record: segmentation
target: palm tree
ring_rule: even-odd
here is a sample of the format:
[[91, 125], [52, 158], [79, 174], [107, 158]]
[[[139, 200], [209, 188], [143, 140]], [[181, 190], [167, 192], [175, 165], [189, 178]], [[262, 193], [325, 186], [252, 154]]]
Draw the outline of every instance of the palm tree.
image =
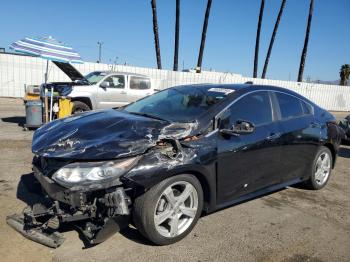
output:
[[257, 77], [258, 59], [259, 48], [260, 38], [260, 34], [262, 21], [264, 9], [264, 6], [265, 0], [261, 0], [261, 2], [259, 16], [257, 30], [256, 40], [255, 49], [254, 63], [253, 76], [255, 78]]
[[349, 80], [350, 74], [350, 66], [349, 64], [345, 64], [341, 66], [340, 73], [340, 85], [345, 86], [347, 85], [347, 81]]
[[205, 44], [207, 27], [208, 26], [208, 22], [212, 0], [208, 0], [206, 10], [203, 26], [201, 39], [201, 43], [199, 53], [197, 64], [196, 72], [199, 73], [201, 72], [202, 61]]
[[180, 18], [180, 0], [176, 0], [176, 14], [175, 31], [175, 43], [174, 58], [174, 62], [173, 69], [174, 71], [178, 71], [178, 59], [179, 41], [179, 36]]
[[312, 18], [313, 12], [314, 0], [310, 0], [310, 3], [309, 12], [307, 25], [305, 38], [304, 45], [302, 52], [299, 69], [298, 76], [297, 82], [302, 82], [303, 74], [305, 65], [305, 61], [307, 53], [307, 50], [310, 32]]
[[282, 16], [284, 9], [286, 1], [287, 0], [282, 0], [280, 9], [276, 20], [273, 32], [271, 37], [269, 46], [263, 69], [262, 78], [264, 79], [266, 75], [267, 69], [269, 62], [273, 45], [275, 40], [276, 34], [279, 26], [280, 20]]
[[152, 11], [153, 19], [153, 27], [155, 46], [156, 56], [158, 69], [162, 69], [161, 62], [161, 58], [159, 41], [158, 26], [157, 18], [156, 5], [156, 0], [151, 0]]

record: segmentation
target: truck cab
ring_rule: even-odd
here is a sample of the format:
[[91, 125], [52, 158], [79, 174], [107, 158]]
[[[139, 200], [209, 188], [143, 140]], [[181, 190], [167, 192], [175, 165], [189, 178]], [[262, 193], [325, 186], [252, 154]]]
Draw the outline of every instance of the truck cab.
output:
[[85, 76], [85, 78], [90, 85], [79, 85], [74, 87], [69, 95], [73, 102], [73, 113], [89, 110], [120, 107], [135, 101], [143, 97], [153, 94], [154, 91], [151, 85], [151, 79], [147, 76], [138, 74], [122, 72], [102, 71], [94, 71]]
[[70, 64], [58, 62], [54, 62], [73, 82], [61, 83], [48, 83], [58, 91], [62, 86], [69, 90], [66, 96], [70, 98], [73, 103], [72, 114], [91, 110], [109, 108], [120, 107], [128, 104], [149, 95], [153, 94], [154, 92], [150, 77], [144, 75], [133, 73], [109, 71], [95, 71], [84, 76], [75, 68]]

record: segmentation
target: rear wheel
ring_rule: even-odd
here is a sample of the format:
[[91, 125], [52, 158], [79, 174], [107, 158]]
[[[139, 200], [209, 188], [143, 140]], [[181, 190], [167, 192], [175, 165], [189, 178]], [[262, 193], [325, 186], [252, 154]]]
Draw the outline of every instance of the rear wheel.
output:
[[327, 183], [331, 174], [333, 160], [331, 151], [326, 147], [324, 147], [324, 146], [320, 148], [315, 157], [313, 163], [311, 170], [311, 175], [309, 179], [305, 183], [305, 185], [309, 188], [314, 190], [318, 190], [324, 187]]
[[201, 214], [203, 203], [203, 194], [201, 185], [197, 178], [191, 175], [179, 175], [167, 179], [161, 182], [139, 197], [135, 201], [134, 212], [133, 216], [136, 227], [144, 236], [157, 245], [166, 245], [174, 243], [182, 239], [192, 230]]
[[91, 110], [89, 106], [86, 104], [80, 101], [73, 101], [73, 103], [72, 114], [83, 113], [81, 112], [89, 111]]

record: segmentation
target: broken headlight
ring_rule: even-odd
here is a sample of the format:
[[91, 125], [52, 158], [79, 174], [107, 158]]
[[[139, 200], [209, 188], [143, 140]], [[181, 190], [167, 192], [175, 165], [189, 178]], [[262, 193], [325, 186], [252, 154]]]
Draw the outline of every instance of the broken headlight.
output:
[[97, 162], [78, 162], [69, 164], [63, 167], [56, 171], [52, 177], [52, 179], [62, 186], [66, 186], [70, 187], [78, 184], [83, 185], [90, 184], [96, 182], [103, 182], [117, 178], [129, 171], [138, 161], [139, 157], [129, 158], [120, 160]]

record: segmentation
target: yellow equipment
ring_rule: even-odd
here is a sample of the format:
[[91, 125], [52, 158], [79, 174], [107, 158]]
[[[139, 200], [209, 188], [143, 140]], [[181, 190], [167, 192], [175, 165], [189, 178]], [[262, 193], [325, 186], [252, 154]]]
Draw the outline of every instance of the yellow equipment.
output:
[[23, 99], [24, 101], [39, 100], [40, 100], [40, 95], [34, 94], [26, 94]]
[[27, 85], [25, 89], [25, 95], [23, 99], [25, 101], [40, 100], [40, 87], [36, 85]]
[[58, 118], [63, 118], [67, 116], [70, 116], [72, 112], [73, 104], [70, 100], [71, 99], [63, 98], [59, 98], [59, 105]]

